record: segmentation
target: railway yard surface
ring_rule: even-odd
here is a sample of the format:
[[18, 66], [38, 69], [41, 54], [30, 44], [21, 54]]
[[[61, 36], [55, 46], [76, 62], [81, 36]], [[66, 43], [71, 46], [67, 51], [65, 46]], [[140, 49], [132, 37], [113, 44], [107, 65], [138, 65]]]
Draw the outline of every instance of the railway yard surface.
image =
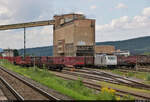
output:
[[[2, 62], [4, 63], [1, 63], [0, 71], [1, 75], [0, 74], [1, 79], [0, 83], [1, 83], [0, 95], [0, 99], [3, 100], [36, 100], [34, 99], [41, 100], [97, 100], [101, 99], [101, 96], [106, 97], [102, 95], [104, 92], [108, 92], [108, 97], [111, 93], [111, 95], [116, 98], [105, 98], [108, 100], [114, 99], [115, 100], [146, 100], [150, 100], [150, 84], [144, 82], [144, 80], [138, 78], [126, 77], [122, 75], [114, 73], [113, 71], [107, 70], [88, 68], [76, 69], [68, 68], [64, 68], [61, 72], [57, 71], [53, 71], [45, 69], [33, 68], [22, 68], [18, 66], [15, 66], [6, 62]], [[31, 70], [35, 72], [36, 73], [31, 74]], [[5, 86], [5, 81], [9, 85]], [[13, 89], [8, 88], [10, 85]], [[40, 73], [45, 73], [43, 74], [38, 74]], [[120, 70], [122, 69], [117, 69]]]
[[7, 100], [7, 99], [2, 90], [0, 88], [0, 100]]
[[[28, 78], [22, 76], [18, 74], [6, 69], [7, 68], [1, 67], [0, 68], [1, 78], [2, 82], [1, 83], [2, 87], [0, 88], [3, 90], [0, 90], [1, 92], [1, 100], [31, 100], [61, 100], [65, 99], [66, 100], [70, 100], [72, 99], [68, 97], [59, 93], [54, 90], [48, 88]], [[4, 84], [6, 85], [4, 85], [2, 84]], [[7, 93], [6, 91], [7, 89]], [[7, 83], [7, 86], [6, 84]]]

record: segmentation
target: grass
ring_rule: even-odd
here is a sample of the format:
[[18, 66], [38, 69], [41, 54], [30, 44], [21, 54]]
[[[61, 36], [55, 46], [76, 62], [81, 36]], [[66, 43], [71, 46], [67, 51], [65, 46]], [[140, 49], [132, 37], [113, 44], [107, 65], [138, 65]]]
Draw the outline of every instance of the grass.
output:
[[[1, 65], [8, 69], [18, 73], [36, 81], [42, 84], [59, 92], [63, 94], [71, 97], [76, 100], [120, 100], [120, 98], [116, 97], [116, 96], [113, 92], [113, 94], [109, 91], [99, 92], [99, 94], [96, 94], [94, 90], [91, 89], [84, 86], [80, 77], [79, 78], [77, 81], [73, 81], [65, 80], [61, 78], [56, 76], [48, 71], [47, 71], [46, 67], [45, 69], [40, 69], [36, 67], [25, 68], [18, 66], [16, 66], [12, 64], [5, 61], [0, 60], [0, 65]], [[123, 97], [125, 98], [121, 98], [121, 100], [130, 100], [133, 98], [127, 97]], [[105, 87], [108, 85], [106, 84], [105, 86], [103, 82], [103, 86]]]
[[141, 93], [145, 93], [150, 94], [150, 90], [139, 89], [126, 86], [114, 84], [105, 82], [100, 82], [100, 85], [107, 87], [115, 88], [123, 90], [127, 90], [128, 92], [128, 90], [132, 92]]
[[41, 69], [34, 67], [36, 68], [31, 67], [33, 68], [23, 68], [19, 66], [15, 66], [5, 61], [1, 65], [13, 71], [25, 76], [34, 80], [46, 86], [48, 86], [48, 87], [58, 91], [59, 92], [65, 95], [72, 97], [73, 99], [80, 100], [94, 100], [96, 96], [96, 93], [95, 95], [94, 90], [88, 88], [83, 85], [81, 80], [75, 81], [71, 81], [65, 80], [61, 78], [57, 77], [51, 73], [49, 72], [45, 69]]
[[128, 72], [121, 72], [120, 69], [109, 70], [105, 69], [105, 71], [107, 71], [111, 72], [115, 74], [121, 75], [122, 76], [131, 77], [143, 80], [145, 82], [143, 83], [150, 84], [150, 73], [148, 72], [137, 72], [139, 71], [135, 72], [130, 71]]
[[150, 55], [150, 52], [144, 52], [144, 55]]

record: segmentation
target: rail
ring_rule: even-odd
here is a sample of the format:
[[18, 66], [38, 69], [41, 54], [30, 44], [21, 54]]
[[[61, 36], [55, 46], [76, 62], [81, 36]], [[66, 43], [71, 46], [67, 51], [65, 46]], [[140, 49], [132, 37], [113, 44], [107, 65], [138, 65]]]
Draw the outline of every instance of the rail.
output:
[[17, 100], [24, 101], [24, 99], [18, 92], [13, 89], [15, 88], [12, 88], [10, 84], [4, 79], [0, 76], [0, 79], [3, 83], [9, 90], [16, 98]]
[[39, 92], [41, 94], [48, 98], [50, 100], [60, 100], [60, 99], [52, 95], [37, 87], [27, 81], [23, 79], [22, 79], [13, 73], [5, 69], [4, 67], [0, 66], [0, 69], [9, 74], [17, 79], [21, 81], [25, 84]]

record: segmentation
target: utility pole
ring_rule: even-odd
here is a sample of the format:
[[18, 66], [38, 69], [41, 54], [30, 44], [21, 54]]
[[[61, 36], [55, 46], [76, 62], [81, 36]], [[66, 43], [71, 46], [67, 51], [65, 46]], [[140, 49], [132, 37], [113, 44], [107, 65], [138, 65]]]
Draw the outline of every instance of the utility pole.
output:
[[26, 55], [26, 28], [24, 26], [24, 59]]

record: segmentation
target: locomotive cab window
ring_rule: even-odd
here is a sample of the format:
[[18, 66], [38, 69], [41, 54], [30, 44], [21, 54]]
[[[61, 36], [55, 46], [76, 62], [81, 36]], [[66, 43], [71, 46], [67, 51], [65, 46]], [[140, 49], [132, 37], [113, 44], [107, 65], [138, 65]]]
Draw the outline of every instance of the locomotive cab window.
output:
[[115, 60], [115, 57], [108, 57], [109, 60]]

